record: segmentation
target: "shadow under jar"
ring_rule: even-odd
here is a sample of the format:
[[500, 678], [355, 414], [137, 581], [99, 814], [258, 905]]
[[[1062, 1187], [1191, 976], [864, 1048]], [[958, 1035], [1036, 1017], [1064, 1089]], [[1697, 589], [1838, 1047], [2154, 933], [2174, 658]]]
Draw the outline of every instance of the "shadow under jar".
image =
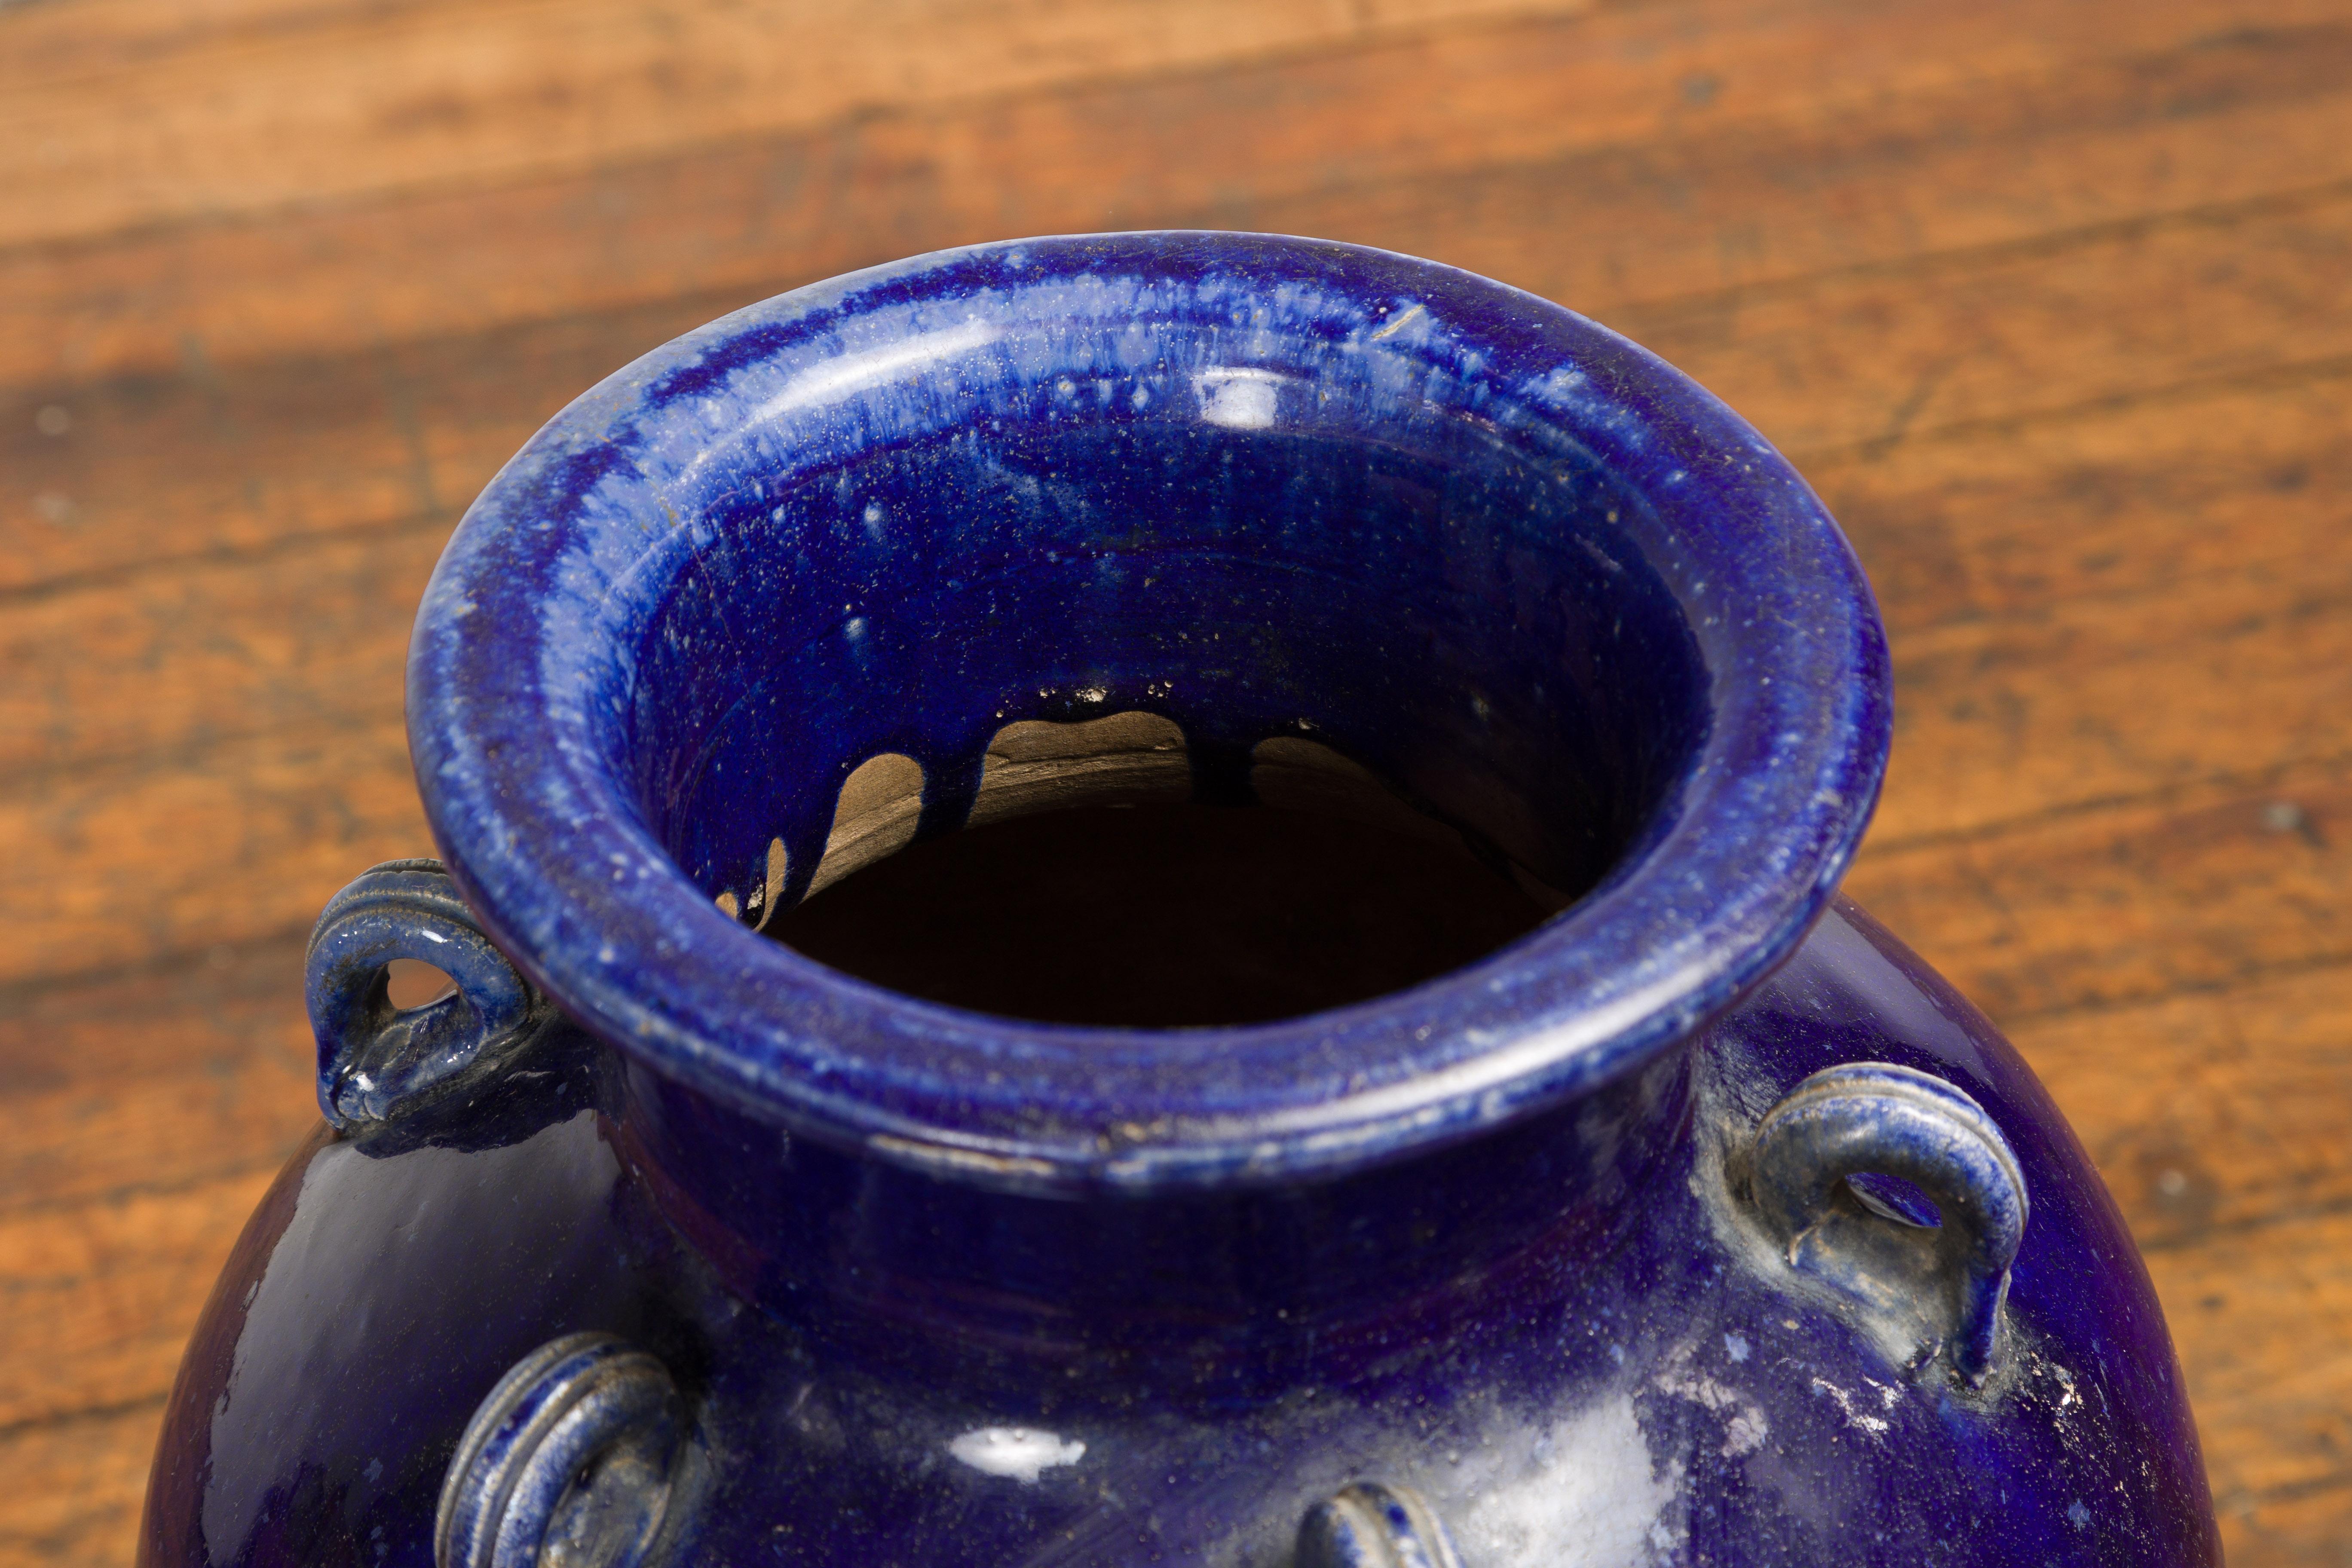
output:
[[[324, 1129], [264, 1202], [199, 1329], [168, 1416], [145, 1528], [148, 1563], [907, 1563], [1559, 1564], [2219, 1561], [2194, 1433], [2153, 1294], [2111, 1204], [2042, 1090], [1986, 1021], [1833, 889], [1875, 800], [1888, 739], [1885, 644], [1863, 575], [1811, 491], [1751, 428], [1654, 357], [1556, 306], [1441, 266], [1339, 245], [1249, 235], [1163, 234], [1031, 240], [923, 258], [785, 295], [679, 339], [589, 392], [537, 437], [469, 510], [427, 591], [410, 658], [411, 746], [443, 858], [379, 867], [328, 907], [310, 953]], [[383, 976], [401, 958], [448, 973], [454, 995], [396, 1008]]]

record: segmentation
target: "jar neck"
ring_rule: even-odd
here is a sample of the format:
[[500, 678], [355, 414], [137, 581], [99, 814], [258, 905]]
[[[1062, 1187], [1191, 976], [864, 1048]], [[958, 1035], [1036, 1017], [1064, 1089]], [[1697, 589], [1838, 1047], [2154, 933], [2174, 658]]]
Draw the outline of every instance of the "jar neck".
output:
[[1512, 1312], [1612, 1246], [1640, 1216], [1642, 1194], [1679, 1142], [1686, 1109], [1687, 1050], [1676, 1047], [1567, 1103], [1437, 1150], [1335, 1179], [1060, 1198], [994, 1190], [806, 1140], [633, 1062], [619, 1139], [668, 1219], [735, 1293], [840, 1351], [905, 1368], [910, 1358], [969, 1378], [976, 1366], [995, 1366], [1010, 1378], [1110, 1364], [1214, 1398], [1263, 1396], [1307, 1379], [1333, 1379], [1429, 1337], [1431, 1324]]

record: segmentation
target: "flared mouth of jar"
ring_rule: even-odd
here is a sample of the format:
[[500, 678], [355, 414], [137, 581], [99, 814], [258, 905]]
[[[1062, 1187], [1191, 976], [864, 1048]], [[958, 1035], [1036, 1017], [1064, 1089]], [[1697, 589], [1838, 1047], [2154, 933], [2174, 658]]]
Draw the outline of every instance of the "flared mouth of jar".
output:
[[[1034, 1192], [1175, 1188], [1333, 1173], [1454, 1140], [1560, 1101], [1670, 1049], [1789, 954], [1832, 893], [1874, 804], [1889, 737], [1884, 638], [1865, 580], [1821, 502], [1761, 437], [1686, 377], [1606, 329], [1523, 292], [1436, 264], [1330, 242], [1216, 232], [1030, 239], [927, 256], [801, 289], [712, 322], [620, 371], [551, 420], [469, 510], [430, 583], [411, 649], [408, 721], [425, 805], [450, 869], [496, 940], [578, 1020], [649, 1068], [803, 1134], [965, 1180]], [[1406, 990], [1311, 1015], [1229, 1027], [1138, 1028], [1041, 1024], [922, 1001], [828, 968], [764, 933], [780, 910], [915, 838], [1080, 801], [1285, 796], [1435, 823], [1559, 910], [1491, 954]]]

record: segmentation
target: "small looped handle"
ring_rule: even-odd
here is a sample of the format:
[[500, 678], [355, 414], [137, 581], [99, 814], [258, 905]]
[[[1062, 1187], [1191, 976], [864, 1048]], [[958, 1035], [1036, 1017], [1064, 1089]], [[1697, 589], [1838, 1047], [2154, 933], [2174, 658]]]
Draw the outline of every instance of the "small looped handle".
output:
[[1359, 1481], [1310, 1509], [1303, 1519], [1293, 1560], [1294, 1568], [1461, 1568], [1460, 1558], [1443, 1522], [1424, 1498], [1406, 1486]]
[[[329, 902], [314, 928], [307, 952], [307, 1005], [318, 1048], [318, 1098], [326, 1119], [338, 1129], [385, 1120], [405, 1103], [475, 1068], [496, 1060], [527, 1035], [544, 1005], [539, 994], [483, 934], [438, 860], [409, 859], [380, 864], [355, 879]], [[387, 987], [390, 964], [401, 957], [421, 961], [446, 973], [457, 989], [420, 1007], [403, 1009], [392, 1004]]]
[[[1748, 1161], [1751, 1195], [1766, 1224], [1786, 1247], [1789, 1264], [1838, 1286], [1893, 1325], [1948, 1348], [1954, 1366], [1972, 1384], [1981, 1384], [1991, 1367], [2009, 1279], [2029, 1215], [2028, 1191], [2017, 1159], [1999, 1128], [1972, 1097], [1940, 1078], [1894, 1063], [1866, 1062], [1831, 1068], [1805, 1079], [1761, 1120]], [[1924, 1190], [1940, 1210], [1940, 1226], [1910, 1226], [1861, 1199], [1847, 1179], [1865, 1173], [1897, 1177]]]
[[436, 1568], [528, 1568], [545, 1563], [578, 1564], [580, 1568], [639, 1568], [654, 1552], [677, 1490], [686, 1438], [686, 1411], [670, 1373], [657, 1358], [609, 1333], [583, 1332], [549, 1341], [511, 1367], [478, 1406], [446, 1471], [434, 1521]]

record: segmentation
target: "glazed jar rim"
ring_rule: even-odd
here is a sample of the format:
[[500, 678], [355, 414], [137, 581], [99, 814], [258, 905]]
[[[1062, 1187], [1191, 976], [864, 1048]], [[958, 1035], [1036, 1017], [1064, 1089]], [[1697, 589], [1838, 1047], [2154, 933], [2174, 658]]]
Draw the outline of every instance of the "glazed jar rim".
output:
[[[1885, 638], [1866, 580], [1826, 510], [1785, 459], [1721, 402], [1647, 351], [1561, 307], [1454, 268], [1362, 247], [1276, 236], [1167, 232], [1030, 239], [937, 253], [812, 285], [731, 314], [651, 353], [583, 395], [534, 437], [468, 510], [426, 591], [411, 647], [410, 740], [428, 817], [452, 874], [499, 944], [574, 1018], [646, 1067], [791, 1131], [960, 1180], [1024, 1191], [1158, 1190], [1330, 1174], [1475, 1134], [1638, 1067], [1688, 1037], [1791, 953], [1832, 893], [1875, 805], [1889, 739]], [[1663, 570], [1686, 616], [1706, 628], [1708, 730], [1683, 779], [1675, 820], [1585, 897], [1519, 941], [1434, 981], [1345, 1008], [1258, 1025], [1173, 1030], [1051, 1025], [968, 1012], [887, 991], [806, 959], [724, 914], [663, 848], [593, 739], [601, 689], [626, 687], [629, 656], [598, 633], [594, 617], [659, 532], [638, 523], [635, 541], [582, 503], [593, 484], [655, 485], [663, 456], [643, 437], [665, 405], [718, 365], [785, 377], [825, 369], [825, 327], [878, 307], [987, 287], [1003, 310], [1053, 285], [1132, 275], [1268, 294], [1307, 288], [1363, 302], [1369, 321], [1409, 297], [1449, 336], [1446, 349], [1592, 446], [1650, 500], [1678, 548]]]

